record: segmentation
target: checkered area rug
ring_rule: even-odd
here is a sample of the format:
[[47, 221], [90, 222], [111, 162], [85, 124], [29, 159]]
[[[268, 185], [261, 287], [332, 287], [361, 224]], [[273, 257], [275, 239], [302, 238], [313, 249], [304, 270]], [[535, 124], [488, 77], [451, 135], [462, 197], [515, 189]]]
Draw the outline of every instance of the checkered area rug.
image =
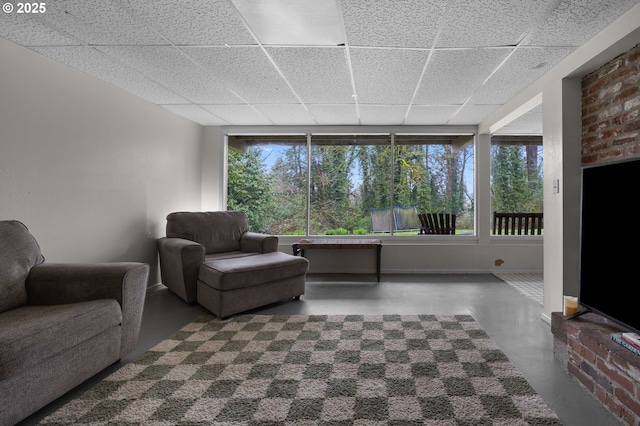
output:
[[224, 320], [211, 316], [201, 317], [133, 362], [125, 365], [84, 394], [42, 420], [41, 424], [140, 425], [419, 425], [510, 425], [561, 425], [558, 418], [475, 320], [471, 316], [401, 315], [291, 316], [243, 315]]

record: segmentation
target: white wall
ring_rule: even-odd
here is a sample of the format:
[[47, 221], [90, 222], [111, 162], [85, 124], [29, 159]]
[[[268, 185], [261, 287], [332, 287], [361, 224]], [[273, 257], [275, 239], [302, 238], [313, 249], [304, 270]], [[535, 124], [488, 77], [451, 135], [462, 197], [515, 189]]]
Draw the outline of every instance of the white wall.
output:
[[225, 202], [223, 198], [225, 194], [226, 180], [226, 154], [225, 137], [220, 127], [205, 127], [203, 134], [202, 161], [202, 211], [212, 211], [223, 210], [225, 207]]
[[[518, 116], [529, 107], [537, 104], [542, 97], [545, 162], [544, 167], [545, 238], [544, 245], [544, 299], [543, 318], [550, 321], [551, 312], [562, 311], [562, 294], [575, 295], [579, 292], [579, 281], [580, 161], [580, 113], [580, 78], [627, 50], [640, 43], [640, 3], [611, 24], [601, 32], [575, 51], [541, 78], [482, 122], [479, 127], [481, 133], [491, 133]], [[558, 178], [560, 182], [560, 193], [553, 193], [553, 183]]]
[[40, 244], [43, 253], [49, 262], [143, 261], [152, 265], [150, 283], [158, 282], [156, 239], [164, 234], [167, 213], [177, 210], [199, 210], [201, 206], [201, 126], [104, 83], [49, 60], [29, 50], [0, 38], [0, 220], [15, 219], [24, 222]]
[[[490, 167], [489, 139], [481, 135], [480, 144], [476, 150], [475, 164], [477, 172], [476, 192], [483, 191], [483, 196], [477, 198], [477, 236], [455, 236], [375, 237], [383, 240], [381, 268], [384, 273], [436, 273], [455, 272], [466, 273], [509, 272], [543, 272], [543, 237], [491, 236], [489, 227], [491, 218], [489, 189]], [[404, 126], [400, 127], [386, 126], [324, 126], [308, 127], [286, 126], [230, 126], [208, 128], [202, 164], [211, 169], [206, 175], [207, 180], [222, 184], [220, 197], [211, 197], [217, 202], [209, 204], [213, 209], [224, 208], [224, 175], [219, 173], [225, 168], [224, 134], [277, 134], [314, 132], [345, 133], [387, 133], [392, 132], [405, 133], [477, 133], [476, 126]], [[343, 259], [338, 252], [321, 256], [333, 257], [325, 263], [347, 271], [350, 259]], [[292, 253], [291, 245], [299, 240], [299, 236], [279, 236], [279, 251]], [[355, 273], [359, 265], [350, 265]]]

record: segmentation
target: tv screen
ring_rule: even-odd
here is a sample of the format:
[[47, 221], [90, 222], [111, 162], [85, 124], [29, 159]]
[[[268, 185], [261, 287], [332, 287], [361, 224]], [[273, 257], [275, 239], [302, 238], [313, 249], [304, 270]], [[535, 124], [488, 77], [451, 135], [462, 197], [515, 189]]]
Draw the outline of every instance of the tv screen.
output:
[[613, 320], [636, 332], [640, 332], [640, 311], [635, 294], [640, 286], [640, 249], [636, 240], [640, 226], [636, 203], [638, 199], [638, 190], [636, 186], [640, 181], [640, 160], [636, 160], [582, 168], [581, 230], [580, 253], [580, 279], [579, 302], [587, 308]]

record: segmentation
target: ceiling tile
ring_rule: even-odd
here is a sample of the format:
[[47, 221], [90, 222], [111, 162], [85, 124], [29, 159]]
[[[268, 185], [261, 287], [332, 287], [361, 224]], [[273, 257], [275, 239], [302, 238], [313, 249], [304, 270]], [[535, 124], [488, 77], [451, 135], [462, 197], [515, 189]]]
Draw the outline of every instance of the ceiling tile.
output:
[[440, 125], [448, 122], [448, 121], [461, 106], [446, 106], [436, 105], [432, 106], [426, 105], [413, 105], [410, 110], [403, 124], [410, 125]]
[[637, 4], [638, 0], [616, 0], [614, 8], [610, 7], [611, 0], [563, 0], [538, 29], [537, 28], [523, 44], [542, 46], [579, 46], [596, 34], [602, 29], [619, 17], [621, 11], [626, 11]]
[[349, 46], [394, 47], [407, 47], [430, 48], [437, 33], [439, 21], [446, 8], [447, 0], [438, 0], [426, 2], [422, 0], [406, 0], [399, 3], [395, 0], [378, 0], [365, 2], [358, 0], [342, 0], [342, 7]]
[[427, 51], [419, 50], [375, 49], [353, 48], [350, 52], [358, 101], [362, 104], [401, 104], [408, 105], [412, 98], [417, 86], [428, 55]]
[[302, 105], [298, 104], [286, 105], [282, 104], [278, 105], [273, 104], [269, 105], [255, 105], [255, 108], [261, 112], [268, 119], [275, 125], [313, 125], [317, 124], [306, 109]]
[[359, 123], [356, 106], [355, 104], [349, 105], [340, 105], [332, 104], [328, 105], [312, 104], [307, 106], [315, 122], [319, 125], [358, 125]]
[[235, 6], [260, 42], [265, 45], [303, 45], [326, 46], [337, 46], [345, 43], [342, 20], [336, 0], [325, 0], [321, 1], [313, 0], [230, 0]]
[[175, 92], [180, 94], [185, 98], [194, 103], [210, 104], [231, 103], [237, 103], [242, 101], [208, 72], [195, 64], [190, 58], [175, 47], [131, 46], [110, 47], [106, 46], [97, 49], [115, 58], [130, 67], [147, 76], [152, 80]]
[[399, 125], [403, 123], [407, 110], [407, 106], [399, 105], [360, 105], [360, 120], [362, 125]]
[[260, 47], [235, 47], [231, 48], [223, 47], [185, 47], [184, 51], [218, 80], [224, 82], [232, 91], [236, 93], [245, 101], [249, 103], [295, 103], [299, 101]]
[[[236, 123], [240, 125], [441, 124], [477, 124], [498, 105], [506, 102], [557, 64], [578, 46], [637, 4], [640, 0], [478, 0], [471, 2], [460, 0], [330, 0], [342, 15], [340, 32], [346, 39], [345, 46], [301, 46], [302, 39], [292, 40], [291, 45], [261, 46], [233, 0], [54, 0], [47, 3], [47, 14], [36, 15], [0, 14], [0, 36], [33, 49], [50, 58], [206, 125]], [[275, 0], [291, 7], [315, 7], [316, 0]], [[275, 5], [263, 0], [240, 0], [252, 6]], [[512, 126], [531, 127], [527, 123]]]
[[453, 1], [447, 13], [442, 30], [437, 43], [437, 47], [514, 46], [520, 42], [526, 34], [538, 25], [557, 0], [478, 0], [473, 2], [459, 0]]
[[500, 105], [466, 105], [457, 112], [447, 123], [451, 125], [474, 125], [480, 122], [490, 114], [500, 107]]
[[164, 108], [190, 120], [205, 126], [217, 126], [228, 125], [228, 123], [206, 111], [202, 108], [196, 105], [160, 105]]
[[1, 15], [0, 36], [23, 46], [42, 46], [65, 45], [82, 45], [80, 41], [49, 26], [44, 22], [36, 18], [35, 15], [18, 14], [14, 13], [10, 14], [6, 14]]
[[543, 135], [542, 118], [542, 105], [540, 105], [535, 108], [527, 112], [498, 130], [493, 134], [523, 135]]
[[244, 104], [238, 104], [236, 105], [202, 105], [203, 108], [232, 125], [269, 125], [273, 124], [263, 115], [251, 106]]
[[106, 45], [151, 44], [167, 44], [166, 40], [122, 7], [119, 2], [100, 0], [84, 0], [80, 2], [75, 0], [59, 0], [54, 2], [48, 2], [46, 13], [41, 16], [53, 27], [58, 28], [88, 44]]
[[150, 25], [176, 45], [214, 45], [237, 44], [256, 44], [256, 42], [233, 7], [226, 0], [192, 0], [188, 1], [180, 0], [128, 0], [132, 9]]
[[36, 51], [56, 61], [125, 90], [137, 96], [156, 104], [169, 103], [183, 103], [187, 101], [173, 92], [146, 78], [137, 72], [112, 60], [93, 48], [84, 46], [75, 47], [54, 47], [32, 48]]
[[443, 50], [435, 52], [428, 66], [415, 100], [415, 104], [432, 105], [461, 105], [470, 97], [510, 53], [512, 49], [500, 48], [487, 48], [485, 49], [459, 50]]
[[518, 48], [499, 70], [470, 98], [470, 104], [503, 104], [543, 75], [548, 71], [559, 61], [571, 52], [572, 48]]
[[325, 48], [302, 47], [298, 48], [267, 48], [267, 52], [271, 56], [286, 79], [305, 103], [353, 103], [351, 79], [344, 48]]

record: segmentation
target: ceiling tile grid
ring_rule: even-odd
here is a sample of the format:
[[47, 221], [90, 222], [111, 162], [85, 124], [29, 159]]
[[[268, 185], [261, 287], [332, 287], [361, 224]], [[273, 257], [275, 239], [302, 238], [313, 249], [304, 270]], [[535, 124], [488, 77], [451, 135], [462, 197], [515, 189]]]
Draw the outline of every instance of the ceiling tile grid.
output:
[[496, 134], [519, 135], [542, 135], [543, 131], [542, 126], [542, 105], [540, 105], [512, 121], [497, 131]]
[[165, 40], [151, 28], [147, 26], [135, 16], [129, 13], [117, 2], [98, 0], [84, 0], [80, 2], [76, 0], [58, 0], [54, 3], [47, 3], [48, 7], [45, 13], [41, 15], [51, 27], [57, 28], [87, 44], [94, 45], [168, 44]]
[[105, 46], [97, 49], [116, 59], [146, 76], [152, 80], [173, 91], [180, 94], [186, 99], [196, 104], [237, 103], [242, 101], [231, 90], [187, 56], [178, 48], [167, 46]]
[[229, 0], [234, 6], [253, 35], [262, 45], [315, 45], [334, 46], [344, 44], [345, 40], [341, 16], [337, 0], [239, 0]]
[[[257, 44], [236, 10], [230, 2], [225, 0], [126, 0], [133, 12], [175, 45], [206, 45]], [[79, 2], [85, 0], [73, 0]]]
[[399, 105], [408, 106], [417, 87], [429, 53], [424, 50], [351, 48], [351, 59], [358, 102], [362, 104]]
[[227, 125], [228, 123], [221, 119], [213, 115], [198, 105], [186, 104], [188, 105], [163, 105], [164, 108], [199, 124], [206, 126], [218, 126]]
[[436, 51], [429, 63], [422, 83], [414, 101], [416, 104], [431, 105], [462, 105], [474, 93], [511, 52], [510, 48], [478, 48], [472, 49], [440, 50]]
[[51, 47], [33, 48], [38, 52], [49, 58], [122, 89], [134, 94], [153, 103], [160, 104], [170, 104], [189, 103], [186, 99], [147, 78], [130, 68], [120, 64], [91, 47], [83, 46], [72, 46], [68, 47], [60, 46], [58, 47]]
[[239, 125], [272, 125], [272, 123], [262, 114], [256, 110], [253, 106], [246, 104], [226, 104], [222, 105], [202, 105], [203, 108], [224, 121], [228, 124]]
[[407, 48], [430, 48], [436, 38], [440, 21], [444, 15], [448, 0], [437, 0], [426, 2], [422, 0], [404, 0], [400, 3], [396, 0], [376, 0], [372, 1], [350, 0], [342, 0], [342, 7], [347, 40], [350, 46], [386, 47]]
[[539, 27], [534, 30], [528, 39], [522, 44], [540, 46], [569, 46], [578, 47], [620, 16], [620, 11], [625, 11], [638, 4], [638, 0], [617, 0], [613, 2], [609, 0], [562, 0]]
[[27, 46], [50, 46], [63, 45], [67, 46], [78, 45], [82, 45], [83, 43], [67, 34], [65, 34], [47, 24], [47, 22], [34, 16], [14, 13], [9, 14], [3, 13], [0, 17], [0, 36], [20, 45]]
[[470, 104], [503, 104], [543, 75], [568, 54], [572, 52], [573, 48], [531, 48], [526, 47], [516, 49], [509, 59], [501, 68], [494, 73], [488, 81], [477, 90], [470, 100]]
[[407, 112], [407, 107], [403, 105], [360, 105], [360, 124], [365, 125], [394, 125], [400, 123], [402, 123]]
[[448, 122], [460, 108], [462, 106], [450, 105], [412, 105], [403, 124], [408, 125], [440, 125], [448, 123]]
[[230, 89], [248, 103], [293, 103], [298, 101], [296, 96], [262, 50], [258, 47], [228, 47], [187, 47], [182, 50], [198, 64], [201, 65], [206, 73], [210, 75]]
[[546, 15], [556, 0], [481, 0], [471, 1], [457, 0], [451, 2], [442, 30], [437, 42], [437, 47], [481, 47], [516, 46]]
[[354, 103], [352, 84], [344, 47], [329, 48], [315, 47], [302, 47], [294, 49], [277, 47], [270, 47], [266, 50], [282, 73], [284, 77], [291, 85], [295, 91], [305, 103], [332, 103], [337, 104]]
[[454, 116], [446, 123], [450, 125], [473, 125], [477, 123], [500, 107], [500, 105], [479, 105], [475, 104], [471, 105], [467, 104], [458, 110]]
[[[46, 3], [47, 12], [39, 15], [0, 14], [0, 36], [203, 125], [406, 125], [477, 124], [633, 6], [640, 4], [640, 0], [325, 0], [103, 0], [55, 0]], [[540, 113], [531, 112], [530, 120], [524, 116], [511, 132], [540, 131]]]
[[309, 104], [308, 108], [315, 122], [319, 125], [356, 125], [360, 124], [358, 115], [358, 111], [355, 104], [348, 105], [330, 104]]
[[301, 104], [271, 104], [265, 105], [259, 104], [254, 107], [267, 118], [273, 125], [311, 125], [316, 124], [306, 107]]

